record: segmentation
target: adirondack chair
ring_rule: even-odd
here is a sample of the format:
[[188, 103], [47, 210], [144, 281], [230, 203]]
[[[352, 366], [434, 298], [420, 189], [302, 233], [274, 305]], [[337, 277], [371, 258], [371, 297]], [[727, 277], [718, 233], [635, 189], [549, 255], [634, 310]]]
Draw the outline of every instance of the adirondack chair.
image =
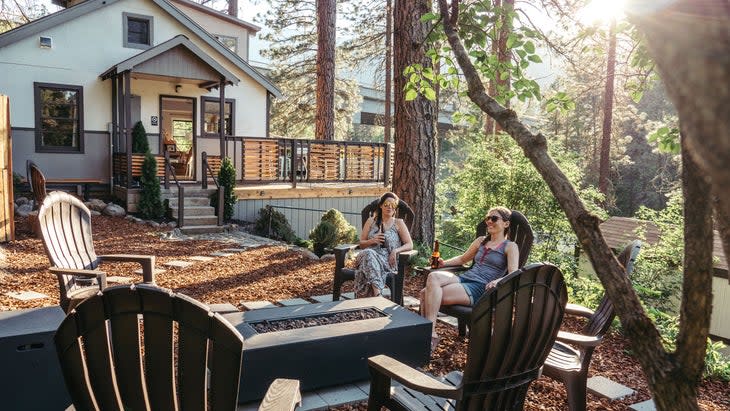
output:
[[[529, 384], [539, 377], [544, 362], [557, 335], [567, 301], [567, 292], [562, 274], [558, 268], [549, 264], [532, 264], [503, 277], [495, 288], [486, 292], [474, 307], [467, 353], [467, 359], [463, 373], [450, 373], [444, 382], [428, 376], [387, 356], [381, 355], [368, 358], [371, 380], [368, 410], [375, 411], [384, 406], [390, 409], [467, 410], [522, 410]], [[391, 388], [391, 379], [398, 381], [402, 386]]]
[[[518, 268], [524, 266], [529, 256], [534, 239], [534, 235], [531, 227], [528, 221], [524, 215], [518, 211], [512, 210], [510, 219], [509, 234], [509, 239], [517, 244], [519, 251], [519, 257]], [[467, 326], [470, 320], [470, 316], [472, 311], [472, 307], [465, 305], [445, 305], [440, 307], [439, 311], [457, 318], [458, 320], [458, 332], [460, 336], [465, 336]], [[476, 231], [476, 236], [479, 237], [485, 235], [487, 226], [485, 221], [481, 221], [477, 226]], [[466, 267], [450, 267], [438, 269], [454, 272], [466, 270]]]
[[26, 177], [30, 187], [33, 197], [34, 204], [32, 209], [36, 210], [40, 207], [47, 195], [46, 188], [46, 180], [44, 175], [38, 166], [32, 160], [26, 160]]
[[[344, 282], [354, 280], [356, 270], [344, 267], [347, 254], [352, 250], [357, 248], [357, 244], [345, 244], [335, 247], [334, 252], [336, 265], [335, 268], [333, 286], [333, 301], [339, 300], [341, 295], [341, 288]], [[400, 305], [403, 305], [403, 283], [409, 258], [417, 254], [417, 250], [411, 250], [406, 252], [400, 253], [397, 265], [397, 273], [394, 275], [388, 275], [386, 282], [391, 291], [391, 300]], [[414, 218], [414, 212], [405, 201], [400, 200], [398, 206], [397, 214], [398, 218], [403, 218], [409, 230], [411, 230]], [[378, 200], [375, 200], [361, 210], [361, 221], [363, 226], [369, 217], [373, 215], [378, 206]]]
[[[243, 338], [234, 327], [219, 314], [211, 312], [207, 306], [187, 296], [147, 284], [110, 287], [83, 301], [68, 314], [57, 330], [54, 341], [66, 385], [76, 410], [236, 410], [242, 361]], [[291, 410], [300, 399], [298, 380], [276, 380], [269, 389], [264, 402], [270, 409]]]
[[56, 191], [47, 195], [38, 213], [38, 231], [42, 239], [46, 253], [52, 265], [49, 270], [57, 276], [60, 290], [60, 306], [67, 312], [84, 299], [106, 287], [106, 274], [98, 269], [100, 263], [108, 261], [135, 262], [142, 266], [144, 283], [154, 283], [154, 273], [155, 257], [143, 255], [96, 255], [92, 239], [90, 211], [80, 200], [64, 192]]
[[[569, 411], [585, 411], [588, 370], [594, 349], [601, 343], [603, 337], [610, 327], [615, 316], [613, 304], [605, 294], [595, 311], [575, 304], [568, 304], [566, 308], [566, 314], [584, 317], [587, 321], [580, 334], [576, 334], [564, 331], [560, 331], [552, 349], [545, 363], [544, 374], [565, 384], [568, 396]], [[628, 245], [618, 257], [619, 262], [625, 267], [626, 275], [630, 276], [633, 270], [633, 266], [641, 247], [641, 242], [637, 240]]]

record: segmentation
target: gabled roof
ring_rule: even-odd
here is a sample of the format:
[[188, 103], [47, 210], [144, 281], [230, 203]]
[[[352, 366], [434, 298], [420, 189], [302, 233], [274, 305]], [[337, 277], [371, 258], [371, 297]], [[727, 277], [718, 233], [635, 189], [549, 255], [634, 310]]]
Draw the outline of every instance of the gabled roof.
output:
[[225, 81], [234, 84], [238, 84], [239, 80], [234, 74], [227, 70], [211, 57], [204, 52], [194, 44], [184, 35], [178, 35], [171, 39], [154, 47], [148, 49], [140, 53], [113, 66], [100, 75], [101, 79], [106, 79], [118, 73], [129, 70], [133, 71], [137, 67], [179, 46], [186, 49], [205, 63], [218, 74], [225, 79]]
[[[0, 34], [0, 48], [7, 46], [28, 37], [39, 33], [117, 2], [121, 0], [88, 0], [63, 10], [49, 15], [26, 24], [4, 33]], [[168, 0], [149, 0], [158, 5], [175, 19], [198, 36], [204, 42], [219, 52], [252, 78], [269, 92], [276, 97], [282, 97], [281, 91], [264, 76], [248, 64], [245, 60], [221, 43], [201, 26], [177, 8]]]
[[233, 16], [195, 2], [188, 0], [171, 0], [174, 2], [192, 8], [201, 12], [225, 21], [241, 27], [253, 32], [257, 32], [261, 30], [260, 27], [248, 22]]

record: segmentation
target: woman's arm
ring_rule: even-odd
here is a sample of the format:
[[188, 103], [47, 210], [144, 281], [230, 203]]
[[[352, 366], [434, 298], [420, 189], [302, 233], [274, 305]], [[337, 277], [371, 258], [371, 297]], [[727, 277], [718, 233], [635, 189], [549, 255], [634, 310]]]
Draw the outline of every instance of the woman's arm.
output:
[[507, 258], [507, 274], [512, 273], [518, 269], [519, 259], [519, 250], [515, 242], [510, 241], [507, 245], [505, 251]]
[[375, 244], [379, 244], [375, 238], [369, 239], [368, 235], [374, 221], [373, 217], [369, 217], [366, 221], [362, 229], [360, 237], [359, 246], [361, 248], [366, 248]]
[[405, 223], [402, 219], [396, 219], [397, 229], [402, 245], [392, 251], [398, 253], [411, 250], [413, 249], [413, 243], [408, 229]]
[[484, 239], [484, 236], [480, 236], [472, 242], [470, 246], [462, 255], [454, 257], [443, 262], [439, 267], [454, 266], [458, 266], [463, 265], [467, 263], [473, 259], [477, 252], [480, 246]]

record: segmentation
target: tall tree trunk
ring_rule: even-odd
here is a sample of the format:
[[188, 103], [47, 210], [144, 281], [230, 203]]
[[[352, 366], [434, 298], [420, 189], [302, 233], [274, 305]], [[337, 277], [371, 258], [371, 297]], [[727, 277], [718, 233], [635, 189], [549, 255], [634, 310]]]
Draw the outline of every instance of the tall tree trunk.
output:
[[385, 49], [385, 84], [384, 129], [384, 143], [390, 143], [391, 137], [391, 133], [392, 117], [391, 113], [392, 85], [392, 79], [393, 75], [392, 70], [392, 0], [386, 0], [386, 16]]
[[615, 71], [616, 59], [616, 22], [615, 18], [611, 20], [609, 31], [609, 41], [607, 57], [606, 79], [603, 102], [603, 114], [602, 135], [600, 156], [599, 177], [599, 191], [605, 195], [604, 205], [608, 204], [608, 188], [610, 169], [610, 151], [614, 94]]
[[[501, 23], [498, 29], [496, 27], [495, 39], [492, 44], [492, 53], [497, 56], [498, 62], [502, 65], [509, 64], [510, 54], [507, 49], [507, 40], [512, 29], [512, 21], [510, 14], [514, 9], [514, 0], [494, 0], [493, 5], [499, 11], [499, 15], [498, 19]], [[488, 93], [493, 96], [496, 96], [500, 87], [503, 91], [511, 89], [511, 81], [510, 76], [502, 80], [502, 70], [497, 70], [495, 74], [495, 79], [489, 81], [489, 88]], [[488, 136], [500, 131], [498, 124], [491, 117], [487, 116], [485, 124], [485, 131]], [[510, 106], [509, 99], [505, 103], [506, 108]]]
[[411, 101], [406, 101], [404, 87], [406, 80], [403, 74], [405, 67], [414, 64], [421, 64], [425, 67], [431, 67], [431, 59], [425, 56], [424, 42], [431, 25], [427, 22], [421, 22], [420, 17], [431, 10], [431, 0], [395, 1], [393, 20], [394, 30], [393, 53], [394, 65], [395, 157], [393, 185], [393, 191], [406, 201], [415, 211], [415, 218], [412, 235], [414, 241], [430, 244], [433, 240], [434, 229], [436, 159], [436, 104], [421, 95]]
[[730, 257], [730, 195], [730, 170], [727, 165], [730, 154], [730, 88], [726, 86], [730, 81], [730, 74], [727, 48], [730, 43], [730, 8], [726, 0], [711, 0], [703, 1], [685, 0], [663, 3], [650, 3], [640, 0], [631, 0], [626, 5], [630, 18], [645, 36], [648, 49], [653, 57], [669, 96], [677, 110], [687, 139], [686, 144], [689, 152], [700, 168], [710, 179], [711, 189], [715, 196], [714, 208], [719, 221], [725, 257]]
[[[664, 350], [659, 333], [644, 311], [630, 282], [602, 236], [598, 218], [587, 210], [570, 182], [547, 152], [547, 141], [542, 134], [534, 134], [518, 119], [515, 112], [504, 107], [489, 96], [454, 27], [456, 23], [450, 14], [447, 0], [438, 0], [446, 35], [468, 84], [468, 96], [480, 109], [494, 118], [506, 132], [512, 136], [541, 175], [560, 204], [577, 236], [581, 246], [587, 253], [609, 297], [614, 304], [625, 333], [629, 339], [646, 376], [658, 407], [662, 410], [698, 410], [696, 401], [697, 369], [702, 367], [703, 359], [698, 340], [704, 341], [707, 335], [704, 324], [709, 320], [709, 299], [705, 297], [692, 302], [693, 307], [683, 304], [677, 353], [668, 353]], [[701, 196], [688, 199], [687, 207], [693, 207], [695, 201], [700, 205], [699, 213], [688, 220], [691, 232], [685, 240], [686, 259], [691, 265], [686, 265], [684, 283], [683, 302], [696, 297], [700, 291], [707, 292], [711, 261], [705, 253], [711, 249], [708, 245], [706, 210], [707, 190], [700, 185], [696, 191], [685, 191], [685, 196]], [[685, 187], [696, 184], [698, 175], [690, 172]], [[452, 10], [458, 10], [458, 1], [452, 0]], [[683, 144], [683, 149], [689, 153], [693, 148]]]
[[334, 140], [334, 98], [335, 64], [336, 16], [336, 0], [317, 0], [317, 20], [318, 44], [316, 61], [317, 71], [315, 134], [315, 139]]

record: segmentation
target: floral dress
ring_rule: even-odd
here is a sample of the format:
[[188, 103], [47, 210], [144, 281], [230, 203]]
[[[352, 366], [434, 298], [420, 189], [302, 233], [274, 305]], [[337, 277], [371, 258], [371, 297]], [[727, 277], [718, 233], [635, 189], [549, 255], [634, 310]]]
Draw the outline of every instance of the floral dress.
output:
[[[373, 296], [373, 286], [382, 291], [385, 286], [385, 281], [387, 274], [396, 272], [397, 267], [389, 265], [388, 258], [391, 252], [402, 245], [400, 237], [397, 231], [395, 221], [390, 228], [385, 231], [385, 248], [378, 244], [371, 246], [361, 251], [357, 254], [355, 265], [356, 269], [355, 274], [354, 289], [356, 297], [366, 297]], [[372, 224], [367, 238], [370, 239], [379, 233], [380, 229], [377, 224]]]

